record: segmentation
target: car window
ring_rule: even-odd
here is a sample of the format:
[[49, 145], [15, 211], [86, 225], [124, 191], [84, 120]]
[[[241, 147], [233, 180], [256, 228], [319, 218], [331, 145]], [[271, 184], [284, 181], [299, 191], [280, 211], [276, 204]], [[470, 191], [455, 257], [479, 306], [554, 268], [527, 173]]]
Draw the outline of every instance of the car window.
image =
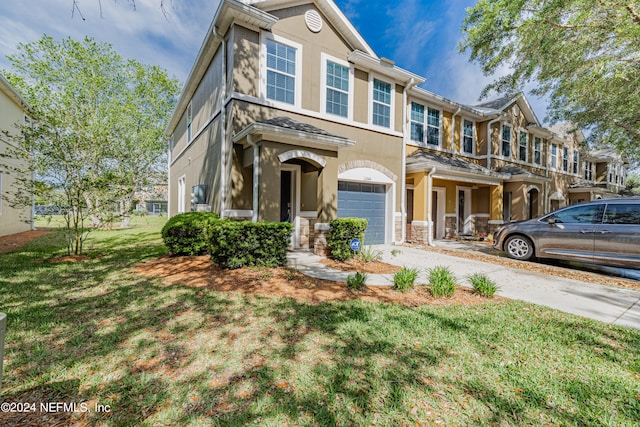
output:
[[578, 206], [558, 211], [547, 217], [547, 219], [552, 219], [557, 223], [583, 223], [585, 224], [600, 223], [602, 220], [603, 205], [590, 205], [586, 206]]
[[605, 211], [604, 218], [604, 223], [609, 224], [640, 224], [640, 204], [608, 204]]

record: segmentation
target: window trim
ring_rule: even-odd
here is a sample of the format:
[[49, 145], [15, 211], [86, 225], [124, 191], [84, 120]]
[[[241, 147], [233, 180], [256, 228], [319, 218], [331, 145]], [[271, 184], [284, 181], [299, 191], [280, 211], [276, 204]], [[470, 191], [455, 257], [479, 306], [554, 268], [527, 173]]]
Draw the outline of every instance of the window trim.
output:
[[568, 173], [569, 171], [569, 148], [565, 146], [562, 146], [562, 166], [561, 170], [564, 172]]
[[186, 173], [178, 178], [177, 183], [178, 183], [177, 188], [177, 197], [178, 201], [177, 212], [182, 213], [188, 212], [186, 210]]
[[[444, 117], [442, 109], [434, 108], [427, 105], [425, 112], [425, 143], [427, 146], [434, 147], [443, 148], [443, 119]], [[429, 125], [428, 121], [429, 117], [429, 109], [433, 110], [438, 112], [439, 117], [438, 136], [438, 143], [436, 144], [429, 143], [427, 138]]]
[[579, 171], [579, 151], [577, 150], [573, 150], [572, 163], [571, 171], [574, 175], [578, 175]]
[[[475, 155], [476, 149], [476, 123], [475, 121], [462, 118], [461, 140], [460, 147], [460, 153], [464, 154]], [[471, 152], [464, 151], [464, 140], [465, 136], [464, 132], [465, 128], [465, 122], [471, 123]]]
[[[507, 159], [513, 159], [513, 126], [509, 124], [505, 124], [503, 123], [500, 129], [500, 157]], [[510, 128], [510, 137], [508, 141], [509, 145], [509, 155], [504, 155], [504, 144], [506, 140], [504, 138], [504, 128]]]
[[[541, 137], [535, 136], [534, 137], [533, 158], [533, 164], [542, 166], [543, 152], [543, 141]], [[537, 141], [539, 144], [539, 149], [537, 149], [536, 144]], [[538, 153], [538, 161], [536, 161], [536, 153]]]
[[[261, 99], [274, 105], [293, 106], [301, 109], [302, 99], [302, 67], [303, 49], [302, 45], [293, 41], [270, 32], [262, 31], [260, 39], [260, 82], [259, 87]], [[269, 40], [293, 48], [296, 52], [295, 64], [294, 99], [294, 104], [271, 99], [267, 97], [267, 75], [268, 71], [267, 62], [267, 41]]]
[[[321, 77], [320, 100], [320, 106], [319, 111], [332, 117], [339, 117], [351, 121], [353, 120], [354, 102], [354, 89], [355, 79], [354, 77], [355, 73], [353, 64], [322, 52], [321, 55]], [[327, 84], [327, 62], [332, 62], [347, 68], [349, 69], [349, 82], [348, 80], [349, 88], [348, 93], [347, 117], [328, 112], [326, 102], [327, 102], [326, 95], [328, 87]]]
[[[425, 146], [425, 126], [426, 116], [425, 112], [427, 107], [423, 104], [419, 103], [420, 102], [411, 101], [409, 105], [409, 137], [411, 141], [417, 143], [421, 146]], [[422, 122], [417, 121], [412, 119], [413, 104], [421, 106], [423, 109], [423, 118]], [[413, 123], [422, 125], [422, 139], [420, 140], [413, 139], [412, 125], [415, 124]]]
[[[550, 150], [550, 157], [551, 161], [550, 162], [550, 166], [551, 170], [558, 170], [558, 151], [559, 145], [557, 144], [553, 144], [552, 142]], [[554, 151], [554, 147], [555, 149], [555, 154]]]
[[[395, 130], [395, 88], [396, 84], [393, 82], [377, 74], [373, 73], [369, 73], [368, 104], [368, 112], [369, 110], [368, 119], [368, 124], [376, 128], [388, 130]], [[390, 92], [390, 126], [386, 127], [374, 124], [373, 119], [373, 108], [374, 102], [373, 98], [374, 88], [374, 80], [378, 80], [391, 85]]]
[[[529, 160], [529, 134], [526, 130], [520, 129], [518, 133], [518, 157], [517, 157], [519, 161], [527, 163]], [[523, 160], [521, 157], [521, 151], [523, 147], [524, 149], [524, 153], [525, 155]], [[524, 147], [522, 144], [522, 140], [521, 140], [523, 135], [525, 135], [525, 141]]]

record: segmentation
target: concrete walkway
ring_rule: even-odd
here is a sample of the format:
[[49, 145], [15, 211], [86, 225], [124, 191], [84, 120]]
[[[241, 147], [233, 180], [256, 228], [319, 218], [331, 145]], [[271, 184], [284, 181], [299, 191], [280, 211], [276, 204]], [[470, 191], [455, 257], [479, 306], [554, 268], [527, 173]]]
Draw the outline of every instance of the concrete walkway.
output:
[[[504, 267], [496, 264], [457, 257], [408, 247], [385, 245], [379, 245], [374, 247], [382, 252], [382, 261], [389, 264], [420, 269], [418, 283], [428, 283], [428, 269], [438, 266], [446, 266], [450, 268], [461, 285], [471, 287], [467, 277], [474, 273], [483, 273], [496, 282], [499, 287], [497, 294], [511, 299], [525, 301], [608, 323], [640, 329], [640, 290], [627, 289], [596, 284], [523, 270]], [[310, 277], [345, 282], [349, 273], [331, 269], [320, 263], [321, 258], [310, 253], [295, 252], [288, 255], [289, 265]], [[391, 286], [393, 282], [393, 275], [382, 275], [368, 274], [367, 285]]]

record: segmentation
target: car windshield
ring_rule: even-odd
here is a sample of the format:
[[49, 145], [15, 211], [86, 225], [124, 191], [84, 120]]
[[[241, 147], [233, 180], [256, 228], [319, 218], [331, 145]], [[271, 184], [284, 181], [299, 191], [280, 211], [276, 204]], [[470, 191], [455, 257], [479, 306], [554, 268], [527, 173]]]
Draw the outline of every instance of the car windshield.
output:
[[590, 205], [588, 206], [579, 206], [567, 208], [553, 213], [544, 218], [544, 220], [552, 220], [557, 223], [583, 223], [585, 224], [602, 223], [603, 205]]

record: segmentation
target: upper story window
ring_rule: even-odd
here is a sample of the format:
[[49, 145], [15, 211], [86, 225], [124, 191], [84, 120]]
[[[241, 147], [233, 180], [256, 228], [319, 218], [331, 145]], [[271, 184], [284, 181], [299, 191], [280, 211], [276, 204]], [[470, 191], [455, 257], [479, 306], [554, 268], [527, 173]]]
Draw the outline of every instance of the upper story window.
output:
[[568, 171], [569, 156], [568, 147], [563, 147], [562, 167], [562, 170], [566, 172]]
[[556, 144], [552, 144], [551, 147], [551, 168], [553, 169], [557, 169], [558, 165], [558, 145]]
[[528, 143], [528, 136], [527, 132], [521, 131], [519, 133], [519, 144], [518, 159], [525, 162], [527, 161]]
[[266, 97], [269, 99], [290, 104], [296, 104], [296, 74], [297, 48], [269, 39], [266, 42]]
[[572, 173], [574, 174], [578, 174], [579, 156], [579, 154], [577, 150], [573, 152]]
[[463, 120], [463, 132], [462, 151], [465, 153], [473, 154], [474, 150], [474, 122], [467, 120]]
[[411, 118], [410, 116], [411, 124], [411, 141], [424, 142], [424, 129], [425, 115], [424, 111], [425, 107], [423, 105], [412, 102], [411, 105]]
[[512, 130], [510, 126], [504, 125], [502, 126], [501, 143], [501, 152], [502, 156], [507, 157], [511, 157], [511, 132]]
[[351, 77], [350, 67], [340, 64], [335, 61], [326, 59], [326, 67], [325, 80], [326, 86], [325, 95], [326, 99], [325, 106], [327, 113], [337, 115], [345, 118], [349, 118], [350, 85]]
[[388, 128], [391, 128], [392, 85], [376, 78], [373, 79], [372, 112], [372, 123], [375, 125]]
[[440, 138], [441, 116], [440, 111], [432, 108], [428, 107], [427, 116], [427, 143], [433, 145], [440, 146]]
[[589, 181], [593, 181], [593, 174], [594, 166], [592, 162], [588, 161], [584, 162], [584, 178]]
[[187, 110], [187, 142], [190, 142], [192, 138], [192, 104], [191, 101], [188, 105]]
[[542, 165], [542, 143], [541, 138], [535, 136], [534, 141], [534, 163], [538, 165]]

